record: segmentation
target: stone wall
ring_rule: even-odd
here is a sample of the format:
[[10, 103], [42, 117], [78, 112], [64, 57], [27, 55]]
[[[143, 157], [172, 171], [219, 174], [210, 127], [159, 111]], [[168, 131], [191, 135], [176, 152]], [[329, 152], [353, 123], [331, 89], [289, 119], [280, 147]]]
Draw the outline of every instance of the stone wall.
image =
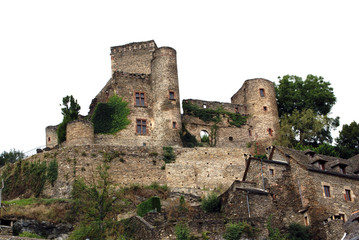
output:
[[247, 149], [235, 148], [195, 148], [193, 149], [177, 149], [177, 155], [175, 163], [166, 164], [166, 181], [169, 187], [174, 190], [179, 192], [196, 194], [200, 195], [207, 191], [217, 190], [224, 191], [236, 180], [242, 179], [245, 165], [243, 153], [244, 154]]
[[138, 73], [151, 74], [151, 62], [153, 53], [157, 47], [155, 42], [152, 39], [151, 41], [132, 43], [120, 46], [111, 47], [111, 64], [112, 72], [119, 71], [127, 72], [132, 73]]

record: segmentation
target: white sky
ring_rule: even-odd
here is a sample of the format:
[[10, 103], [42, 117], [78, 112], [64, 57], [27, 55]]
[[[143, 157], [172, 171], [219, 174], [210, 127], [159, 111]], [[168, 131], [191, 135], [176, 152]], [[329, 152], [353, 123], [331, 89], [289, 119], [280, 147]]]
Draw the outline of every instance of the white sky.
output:
[[63, 97], [72, 94], [82, 107], [81, 114], [86, 115], [91, 101], [111, 77], [110, 60], [110, 47], [140, 41], [155, 40], [158, 46], [170, 46], [177, 50], [177, 56], [181, 99], [189, 98], [229, 102], [231, 97], [241, 86], [246, 79], [261, 77], [274, 81], [280, 76], [291, 74], [305, 78], [307, 74], [321, 75], [332, 84], [337, 100], [331, 116], [340, 116], [342, 124], [348, 124], [355, 120], [359, 122], [359, 112], [356, 105], [359, 85], [359, 2], [355, 0], [331, 1], [312, 0], [308, 1], [269, 0], [203, 1], [198, 0], [188, 1], [118, 1], [83, 1], [77, 0], [67, 1], [10, 0], [0, 2], [0, 117], [0, 152], [14, 148], [24, 152], [45, 144], [45, 126], [56, 125], [62, 121], [60, 106]]

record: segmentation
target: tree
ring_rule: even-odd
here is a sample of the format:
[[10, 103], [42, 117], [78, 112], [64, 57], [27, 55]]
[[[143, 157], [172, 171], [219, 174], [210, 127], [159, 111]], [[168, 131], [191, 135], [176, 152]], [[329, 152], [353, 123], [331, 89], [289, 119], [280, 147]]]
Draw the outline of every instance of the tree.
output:
[[318, 115], [311, 109], [306, 109], [301, 112], [294, 110], [291, 115], [286, 115], [282, 116], [281, 121], [281, 127], [279, 137], [279, 143], [283, 146], [290, 147], [294, 147], [298, 145], [304, 146], [308, 146], [317, 147], [322, 144], [326, 142], [332, 142], [332, 138], [330, 133], [332, 129], [337, 127], [339, 124], [339, 118], [331, 119], [324, 115]]
[[59, 143], [66, 141], [66, 132], [67, 124], [72, 121], [78, 119], [79, 112], [81, 108], [76, 99], [74, 99], [72, 95], [70, 96], [63, 97], [62, 104], [59, 105], [64, 107], [61, 108], [62, 116], [63, 114], [63, 119], [62, 123], [58, 126], [57, 130], [58, 140]]
[[275, 86], [279, 115], [280, 118], [284, 115], [291, 115], [294, 110], [301, 112], [306, 109], [312, 109], [316, 114], [321, 115], [325, 115], [329, 114], [333, 106], [336, 102], [336, 98], [330, 83], [325, 81], [320, 75], [319, 77], [309, 74], [304, 82], [302, 78], [294, 75], [286, 75], [281, 78], [279, 76], [279, 84]]
[[336, 137], [337, 147], [340, 154], [340, 157], [345, 158], [349, 158], [354, 156], [355, 155], [359, 154], [359, 124], [354, 121], [349, 125], [345, 124], [344, 124], [341, 131], [340, 130], [339, 136], [337, 139]]
[[74, 206], [74, 213], [82, 215], [82, 220], [79, 225], [71, 235], [69, 239], [85, 239], [85, 237], [92, 239], [107, 239], [110, 231], [115, 222], [116, 217], [119, 212], [119, 207], [115, 205], [119, 197], [119, 192], [116, 192], [113, 185], [108, 172], [109, 168], [108, 163], [104, 163], [97, 168], [98, 178], [97, 182], [93, 181], [90, 185], [85, 184], [83, 180], [76, 180], [74, 183], [72, 193], [72, 197], [75, 203]]
[[[311, 147], [317, 147], [323, 144], [327, 144], [333, 141], [331, 134], [332, 130], [339, 126], [339, 117], [333, 118], [327, 117], [336, 101], [335, 96], [329, 82], [324, 81], [322, 77], [318, 77], [313, 75], [308, 75], [304, 82], [300, 77], [292, 75], [286, 75], [281, 78], [279, 76], [279, 84], [275, 86], [279, 114], [281, 127], [279, 140], [279, 144], [284, 146], [291, 147], [297, 146], [310, 148]], [[329, 150], [328, 146], [323, 146], [321, 150]]]
[[13, 149], [8, 152], [7, 151], [3, 151], [0, 155], [0, 167], [5, 165], [7, 163], [13, 163], [24, 158], [25, 156], [25, 155], [22, 151], [18, 151], [18, 150]]

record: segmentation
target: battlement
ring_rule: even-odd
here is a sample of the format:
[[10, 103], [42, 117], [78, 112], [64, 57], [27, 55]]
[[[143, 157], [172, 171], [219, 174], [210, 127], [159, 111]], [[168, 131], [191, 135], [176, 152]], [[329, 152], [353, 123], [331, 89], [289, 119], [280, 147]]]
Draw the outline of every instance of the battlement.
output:
[[170, 47], [162, 47], [158, 49], [154, 52], [154, 55], [153, 53], [154, 58], [164, 56], [172, 56], [176, 57], [176, 50]]
[[130, 73], [121, 71], [115, 71], [113, 74], [112, 78], [121, 78], [134, 79], [145, 80], [149, 80], [150, 76], [149, 74]]
[[116, 53], [126, 52], [136, 50], [147, 49], [152, 48], [157, 49], [157, 46], [153, 39], [149, 41], [141, 42], [135, 42], [124, 45], [116, 46], [111, 47], [111, 54]]

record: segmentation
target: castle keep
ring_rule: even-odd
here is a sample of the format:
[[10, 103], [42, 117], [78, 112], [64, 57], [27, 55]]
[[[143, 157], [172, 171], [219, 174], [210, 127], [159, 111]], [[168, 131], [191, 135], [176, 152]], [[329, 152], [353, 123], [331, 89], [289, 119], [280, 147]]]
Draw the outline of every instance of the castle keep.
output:
[[[76, 120], [67, 125], [67, 138], [54, 155], [68, 160], [59, 163], [59, 170], [65, 176], [60, 176], [49, 195], [59, 197], [68, 196], [70, 183], [77, 177], [91, 178], [88, 172], [103, 161], [101, 154], [118, 153], [110, 162], [110, 172], [117, 184], [124, 187], [133, 184], [149, 185], [154, 182], [168, 185], [172, 191], [187, 194], [201, 195], [206, 192], [221, 189], [222, 211], [228, 216], [256, 222], [255, 225], [264, 228], [269, 214], [275, 215], [274, 222], [280, 226], [293, 222], [310, 226], [318, 233], [319, 239], [340, 239], [343, 235], [343, 221], [350, 219], [353, 212], [359, 209], [357, 197], [359, 193], [359, 155], [349, 159], [341, 159], [317, 154], [312, 151], [301, 151], [280, 147], [271, 147], [279, 131], [279, 121], [273, 81], [260, 78], [246, 80], [240, 89], [233, 95], [228, 103], [190, 99], [185, 99], [182, 103], [183, 113], [181, 114], [177, 68], [176, 51], [169, 47], [158, 47], [154, 41], [149, 41], [111, 47], [111, 59], [112, 77], [95, 97], [90, 105], [89, 116], [93, 114], [98, 103], [107, 103], [110, 97], [116, 95], [128, 103], [130, 125], [115, 134], [95, 134], [92, 123], [86, 120]], [[46, 130], [46, 145], [49, 150], [58, 145], [57, 139], [56, 126], [48, 126]], [[176, 157], [175, 162], [164, 164], [161, 154], [164, 146], [172, 146]], [[181, 137], [184, 133], [191, 135], [199, 142], [203, 141], [201, 147], [190, 148], [184, 147]], [[252, 157], [256, 153], [266, 153], [266, 159]], [[211, 116], [206, 115], [207, 110], [211, 112]]]

